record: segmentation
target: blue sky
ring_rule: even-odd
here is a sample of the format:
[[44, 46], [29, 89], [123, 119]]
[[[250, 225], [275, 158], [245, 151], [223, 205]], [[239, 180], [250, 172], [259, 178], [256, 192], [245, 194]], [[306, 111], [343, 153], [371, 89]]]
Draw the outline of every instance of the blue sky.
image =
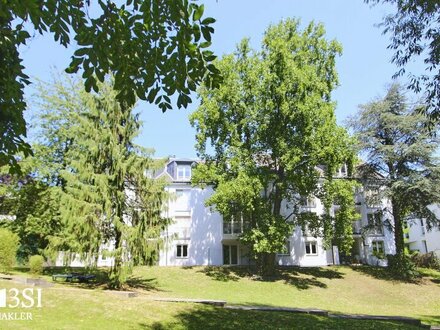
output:
[[[343, 53], [337, 62], [340, 85], [333, 95], [333, 99], [337, 101], [336, 115], [340, 124], [349, 115], [355, 113], [359, 104], [363, 104], [384, 93], [384, 89], [391, 81], [392, 74], [396, 71], [396, 67], [390, 63], [392, 52], [386, 49], [389, 37], [382, 35], [381, 29], [376, 26], [391, 8], [381, 5], [372, 8], [361, 0], [223, 0], [205, 0], [205, 15], [216, 18], [212, 50], [219, 56], [233, 52], [237, 43], [244, 37], [249, 37], [254, 48], [259, 49], [262, 36], [268, 25], [278, 23], [281, 19], [291, 17], [300, 18], [304, 26], [312, 20], [324, 23], [327, 33], [327, 39], [337, 39], [343, 46]], [[197, 108], [198, 101], [194, 95], [194, 102], [186, 109], [173, 109], [164, 114], [158, 108], [145, 102], [140, 102], [137, 107], [141, 114], [143, 129], [136, 142], [146, 147], [153, 147], [156, 151], [156, 156], [164, 156], [175, 155], [179, 157], [195, 157], [195, 131], [188, 122], [188, 115]], [[21, 52], [28, 75], [49, 81], [53, 70], [61, 71], [68, 65], [70, 56], [75, 48], [66, 49], [54, 42], [51, 36], [36, 36]], [[27, 88], [26, 92], [28, 96], [32, 93], [32, 88]]]

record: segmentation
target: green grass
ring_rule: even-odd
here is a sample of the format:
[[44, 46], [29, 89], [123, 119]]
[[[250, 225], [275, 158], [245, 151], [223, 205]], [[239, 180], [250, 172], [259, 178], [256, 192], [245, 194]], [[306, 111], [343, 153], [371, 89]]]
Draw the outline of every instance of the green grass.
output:
[[[246, 268], [212, 268], [198, 267], [188, 268], [138, 267], [131, 281], [132, 289], [142, 293], [136, 298], [125, 298], [103, 291], [103, 285], [65, 284], [61, 283], [51, 288], [43, 288], [43, 305], [42, 309], [32, 308], [33, 321], [0, 321], [0, 329], [137, 329], [416, 329], [411, 326], [402, 323], [337, 319], [304, 314], [230, 310], [194, 304], [160, 302], [152, 300], [157, 297], [175, 297], [220, 299], [237, 304], [301, 307], [313, 307], [344, 313], [398, 315], [422, 318], [425, 323], [440, 324], [440, 283], [440, 273], [429, 270], [423, 270], [426, 277], [420, 283], [404, 283], [381, 279], [381, 273], [371, 268], [353, 269], [348, 267], [312, 268], [303, 269], [295, 268], [280, 270], [276, 277], [263, 280], [253, 278]], [[8, 281], [0, 281], [0, 288], [25, 287]], [[16, 310], [0, 308], [0, 313]], [[23, 275], [24, 268], [17, 271]]]
[[181, 297], [197, 298], [222, 299], [234, 304], [280, 306], [309, 308], [313, 307], [332, 311], [338, 313], [366, 314], [375, 315], [396, 315], [420, 318], [424, 322], [431, 324], [440, 324], [440, 273], [435, 271], [425, 272], [426, 277], [416, 283], [409, 283], [392, 281], [385, 276], [383, 268], [361, 267], [354, 268], [346, 267], [311, 268], [288, 268], [280, 271], [275, 278], [263, 281], [252, 279], [244, 268], [206, 268], [202, 267], [186, 268], [164, 268], [158, 267], [148, 268], [144, 267], [136, 269], [135, 276], [149, 280], [150, 285], [154, 284], [158, 295]]

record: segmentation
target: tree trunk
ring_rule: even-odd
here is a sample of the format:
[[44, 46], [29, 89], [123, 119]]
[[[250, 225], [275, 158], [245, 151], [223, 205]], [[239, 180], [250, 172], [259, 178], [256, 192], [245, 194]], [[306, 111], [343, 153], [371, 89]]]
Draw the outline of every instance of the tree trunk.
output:
[[271, 277], [275, 275], [275, 253], [261, 253], [257, 255], [257, 270], [260, 276], [265, 277]]
[[111, 270], [110, 279], [110, 287], [113, 288], [117, 289], [121, 287], [123, 283], [122, 278], [122, 267], [121, 242], [121, 234], [119, 230], [115, 229], [116, 232], [115, 237], [115, 248], [114, 263]]
[[404, 239], [403, 226], [400, 208], [397, 201], [393, 198], [392, 197], [391, 203], [392, 201], [392, 206], [394, 222], [394, 237], [396, 250], [396, 254], [399, 255], [403, 255], [404, 253]]

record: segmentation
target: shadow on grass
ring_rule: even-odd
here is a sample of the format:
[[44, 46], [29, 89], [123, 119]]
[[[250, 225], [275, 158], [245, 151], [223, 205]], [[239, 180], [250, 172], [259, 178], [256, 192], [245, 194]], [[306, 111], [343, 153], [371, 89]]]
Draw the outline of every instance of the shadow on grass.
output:
[[[76, 281], [71, 282], [64, 279], [58, 279], [54, 282], [62, 285], [86, 289], [111, 289], [109, 286], [110, 281], [109, 276], [109, 268], [93, 268], [71, 267], [45, 267], [43, 276], [51, 276], [57, 274], [69, 274], [76, 273], [81, 274], [94, 275], [94, 278], [86, 282]], [[123, 290], [140, 289], [148, 291], [160, 291], [157, 286], [157, 280], [154, 278], [145, 278], [134, 276], [132, 276], [127, 279], [125, 286], [118, 290]], [[15, 270], [23, 273], [27, 273], [30, 277], [29, 268], [23, 267], [16, 267]]]
[[139, 327], [143, 329], [152, 329], [156, 330], [180, 328], [189, 329], [418, 329], [417, 327], [395, 322], [360, 320], [339, 319], [307, 314], [301, 314], [281, 312], [272, 312], [232, 310], [210, 307], [197, 307], [190, 310], [186, 310], [174, 316], [174, 320], [166, 322], [156, 322], [152, 324], [140, 323]]
[[395, 282], [410, 283], [418, 284], [422, 283], [420, 278], [411, 279], [413, 280], [407, 279], [399, 278], [390, 273], [387, 267], [380, 267], [374, 266], [363, 265], [359, 266], [350, 266], [352, 270], [372, 277], [378, 279], [382, 280]]
[[316, 267], [308, 267], [304, 268], [298, 267], [280, 267], [275, 270], [274, 276], [266, 277], [261, 277], [256, 274], [255, 269], [245, 266], [228, 267], [214, 266], [208, 266], [199, 271], [215, 280], [224, 282], [233, 281], [237, 281], [241, 278], [249, 278], [253, 280], [268, 282], [283, 281], [287, 284], [292, 285], [299, 289], [303, 290], [312, 287], [318, 287], [325, 288], [328, 286], [319, 279], [339, 279], [343, 278], [343, 274], [335, 269]]
[[128, 280], [127, 278], [126, 284], [128, 289], [140, 289], [148, 291], [164, 291], [160, 289], [158, 287], [157, 279], [155, 278], [151, 278], [147, 279], [145, 278], [132, 276]]

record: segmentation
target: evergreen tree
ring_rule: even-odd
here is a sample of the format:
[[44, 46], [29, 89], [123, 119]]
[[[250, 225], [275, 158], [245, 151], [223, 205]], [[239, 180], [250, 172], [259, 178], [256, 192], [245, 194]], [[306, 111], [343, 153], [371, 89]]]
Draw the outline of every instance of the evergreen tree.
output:
[[[382, 33], [390, 35], [390, 45], [387, 47], [395, 52], [391, 61], [396, 64], [399, 69], [394, 76], [396, 77], [404, 75], [406, 72], [409, 80], [408, 87], [413, 91], [424, 95], [425, 105], [423, 109], [425, 113], [429, 114], [431, 122], [440, 122], [440, 116], [440, 2], [437, 0], [364, 0], [375, 5], [381, 3], [390, 4], [394, 7], [392, 13], [385, 16], [381, 25], [384, 29]], [[422, 60], [425, 66], [424, 71], [419, 73], [407, 72], [409, 68], [408, 64], [415, 60]]]
[[[200, 87], [201, 106], [191, 115], [191, 124], [197, 128], [197, 151], [204, 161], [196, 167], [193, 179], [195, 183], [213, 185], [216, 191], [206, 203], [214, 206], [223, 216], [225, 220], [242, 217], [248, 228], [241, 237], [241, 241], [249, 245], [256, 256], [260, 272], [270, 274], [274, 269], [275, 253], [283, 250], [286, 238], [292, 233], [292, 223], [313, 227], [315, 233], [324, 226], [328, 244], [337, 236], [343, 241], [351, 240], [351, 218], [344, 222], [341, 230], [330, 209], [335, 198], [348, 198], [347, 207], [353, 208], [353, 185], [349, 189], [352, 194], [339, 194], [337, 189], [326, 189], [336, 185], [331, 178], [340, 165], [354, 158], [349, 148], [350, 140], [345, 130], [336, 124], [334, 112], [335, 104], [331, 100], [331, 93], [337, 84], [337, 74], [335, 70], [335, 58], [341, 51], [341, 46], [335, 41], [326, 41], [323, 25], [311, 23], [301, 32], [298, 20], [287, 20], [269, 28], [265, 34], [260, 52], [251, 51], [247, 40], [242, 41], [235, 54], [225, 56], [216, 64], [225, 78], [220, 88], [212, 90], [205, 86]], [[311, 214], [299, 216], [292, 204], [298, 205], [300, 197], [307, 197], [311, 195], [327, 198], [326, 215], [321, 217]], [[291, 214], [285, 214], [282, 209], [284, 200], [288, 201]], [[349, 210], [343, 216], [354, 214]], [[322, 171], [316, 168], [323, 164]], [[209, 142], [212, 148], [206, 147]]]
[[167, 197], [164, 190], [164, 182], [149, 178], [147, 174], [163, 164], [151, 159], [151, 152], [134, 144], [133, 140], [139, 132], [140, 124], [131, 107], [124, 108], [116, 99], [116, 93], [111, 84], [107, 83], [100, 86], [100, 92], [96, 94], [89, 94], [79, 88], [69, 99], [76, 100], [74, 104], [81, 104], [73, 111], [57, 110], [57, 104], [65, 102], [61, 93], [58, 100], [54, 95], [46, 99], [47, 104], [52, 106], [53, 116], [47, 115], [46, 119], [66, 117], [58, 122], [60, 126], [53, 134], [60, 132], [61, 136], [56, 142], [54, 158], [64, 143], [58, 144], [59, 141], [69, 141], [68, 148], [64, 148], [60, 157], [61, 196], [60, 213], [63, 229], [60, 235], [51, 236], [51, 251], [64, 251], [70, 254], [79, 254], [82, 260], [91, 265], [95, 264], [99, 255], [103, 253], [115, 260], [111, 270], [111, 286], [120, 287], [124, 282], [131, 265], [153, 262], [160, 244], [160, 232], [167, 224], [167, 220], [162, 218], [163, 202]]
[[404, 220], [412, 218], [425, 218], [429, 227], [439, 225], [438, 220], [426, 206], [440, 201], [440, 171], [438, 159], [435, 154], [438, 150], [438, 139], [432, 135], [428, 128], [429, 119], [420, 113], [421, 105], [411, 106], [406, 99], [401, 86], [393, 83], [384, 97], [361, 106], [358, 115], [350, 119], [350, 125], [353, 129], [359, 142], [359, 146], [365, 158], [365, 163], [359, 168], [367, 188], [376, 192], [375, 197], [379, 198], [386, 197], [390, 202], [390, 206], [382, 210], [391, 214], [394, 220], [394, 236], [397, 255], [404, 255], [404, 243], [403, 226]]

